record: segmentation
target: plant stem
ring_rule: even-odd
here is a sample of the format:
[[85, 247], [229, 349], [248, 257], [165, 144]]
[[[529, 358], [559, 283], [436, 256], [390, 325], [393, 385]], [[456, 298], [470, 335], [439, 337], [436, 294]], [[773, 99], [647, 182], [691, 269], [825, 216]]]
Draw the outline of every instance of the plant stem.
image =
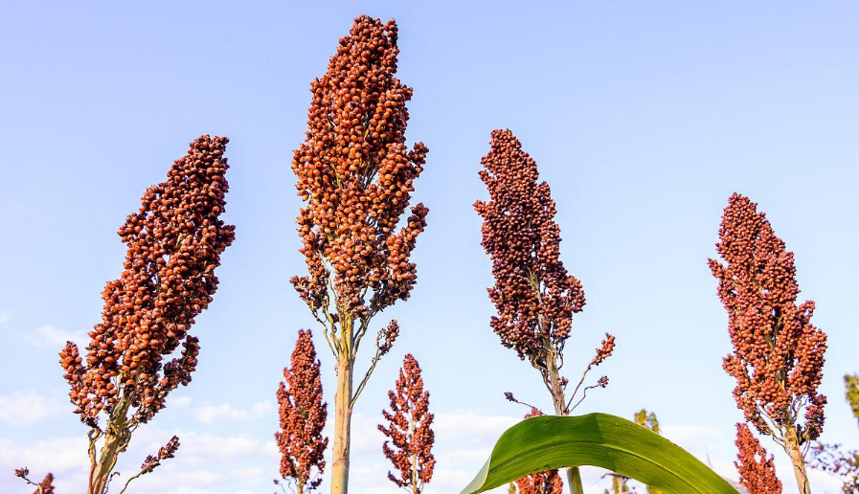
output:
[[799, 445], [796, 431], [791, 428], [785, 438], [785, 450], [790, 456], [800, 494], [811, 494], [811, 491], [805, 464], [805, 460]]
[[[125, 394], [109, 417], [109, 422], [104, 432], [105, 440], [91, 474], [87, 494], [105, 494], [111, 474], [116, 464], [119, 455], [129, 444], [131, 433], [128, 428], [128, 420], [127, 415], [132, 399], [130, 392]], [[95, 451], [95, 443], [91, 442], [91, 456]]]
[[[559, 370], [557, 364], [557, 359], [553, 349], [547, 352], [549, 358], [547, 358], [547, 368], [551, 394], [552, 394], [555, 414], [559, 416], [568, 416], [564, 394], [560, 381]], [[572, 494], [584, 494], [581, 476], [578, 467], [566, 468], [567, 477], [570, 488]]]
[[335, 398], [335, 410], [334, 443], [332, 457], [332, 473], [331, 494], [348, 494], [348, 488], [350, 444], [352, 406], [353, 362], [351, 356], [344, 353], [339, 356], [337, 363], [337, 388]]

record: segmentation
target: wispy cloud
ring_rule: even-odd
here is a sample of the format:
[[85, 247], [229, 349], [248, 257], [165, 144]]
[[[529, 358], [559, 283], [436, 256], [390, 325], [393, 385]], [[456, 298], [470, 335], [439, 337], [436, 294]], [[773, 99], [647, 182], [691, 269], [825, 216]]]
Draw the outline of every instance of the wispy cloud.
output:
[[34, 392], [18, 392], [11, 395], [0, 395], [0, 423], [16, 426], [29, 426], [43, 421], [55, 416], [64, 411], [63, 404], [59, 399], [38, 394]]
[[241, 408], [228, 403], [217, 405], [206, 403], [196, 406], [191, 405], [191, 412], [198, 421], [204, 424], [210, 425], [227, 421], [238, 421], [261, 418], [273, 415], [275, 409], [274, 404], [267, 402], [259, 402], [248, 408]]
[[69, 341], [76, 343], [79, 347], [83, 347], [86, 338], [86, 334], [79, 332], [74, 332], [52, 325], [45, 325], [39, 327], [25, 335], [26, 340], [36, 347], [49, 347], [58, 349], [62, 347]]

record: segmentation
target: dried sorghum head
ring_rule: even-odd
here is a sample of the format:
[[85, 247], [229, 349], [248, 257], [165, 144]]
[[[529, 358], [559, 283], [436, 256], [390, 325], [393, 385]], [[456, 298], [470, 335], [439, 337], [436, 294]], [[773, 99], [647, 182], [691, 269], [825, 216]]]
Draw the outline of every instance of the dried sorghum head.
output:
[[435, 461], [431, 451], [434, 441], [432, 426], [434, 415], [428, 411], [429, 403], [429, 392], [425, 391], [419, 364], [411, 354], [407, 354], [397, 380], [395, 390], [389, 391], [390, 405], [391, 410], [382, 412], [388, 426], [378, 425], [379, 430], [388, 438], [383, 445], [384, 454], [392, 463], [398, 473], [389, 472], [387, 477], [399, 487], [409, 487], [419, 493], [425, 484], [429, 483], [432, 477]]
[[519, 140], [508, 130], [493, 130], [491, 141], [491, 150], [481, 161], [484, 167], [479, 174], [489, 190], [490, 201], [477, 201], [474, 206], [484, 221], [482, 226], [483, 246], [492, 259], [492, 271], [496, 281], [495, 286], [489, 289], [489, 295], [499, 314], [491, 319], [491, 327], [500, 337], [505, 346], [516, 350], [522, 359], [542, 354], [547, 341], [559, 350], [570, 335], [573, 314], [582, 310], [585, 300], [581, 282], [568, 273], [560, 259], [560, 230], [554, 219], [556, 208], [547, 183], [539, 181], [536, 162], [522, 150]]
[[[757, 205], [741, 194], [733, 194], [724, 212], [717, 249], [725, 264], [711, 259], [708, 264], [719, 283], [718, 294], [729, 314], [729, 334], [735, 351], [724, 359], [723, 368], [738, 381], [733, 394], [747, 421], [755, 425], [762, 434], [773, 434], [765, 416], [778, 428], [796, 429], [800, 444], [818, 437], [824, 423], [823, 407], [827, 399], [816, 391], [821, 382], [826, 346], [826, 334], [811, 323], [815, 302], [796, 303], [799, 292], [793, 254], [786, 250], [784, 242], [776, 236], [764, 213], [757, 211]], [[806, 411], [804, 424], [797, 424], [802, 408]]]
[[737, 424], [737, 434], [736, 445], [739, 451], [735, 464], [740, 476], [740, 484], [746, 489], [749, 494], [780, 494], [783, 486], [777, 477], [772, 456], [767, 457], [767, 452], [745, 424]]
[[[294, 155], [292, 168], [298, 179], [296, 187], [306, 206], [301, 209], [297, 222], [309, 275], [293, 278], [292, 282], [303, 299], [321, 321], [332, 312], [334, 318], [347, 314], [365, 319], [395, 302], [407, 298], [416, 280], [415, 265], [409, 259], [418, 235], [423, 231], [428, 210], [423, 204], [415, 204], [403, 228], [398, 228], [401, 217], [409, 206], [415, 182], [422, 172], [428, 148], [419, 142], [410, 151], [405, 144], [405, 132], [409, 115], [405, 104], [412, 98], [412, 90], [395, 77], [398, 53], [396, 24], [393, 20], [386, 22], [360, 15], [355, 21], [349, 36], [342, 39], [336, 54], [330, 60], [326, 74], [312, 83], [307, 138]], [[329, 283], [336, 299], [329, 300]]]
[[[136, 410], [133, 421], [139, 424], [148, 421], [164, 404], [165, 395], [180, 384], [187, 384], [196, 365], [199, 348], [197, 339], [187, 334], [197, 315], [207, 308], [218, 285], [214, 272], [220, 262], [220, 255], [234, 240], [234, 228], [218, 218], [225, 208], [227, 158], [223, 157], [228, 138], [205, 135], [192, 142], [188, 155], [174, 162], [165, 182], [149, 188], [144, 194], [139, 212], [130, 215], [118, 233], [127, 247], [123, 273], [119, 279], [107, 283], [103, 293], [104, 305], [102, 320], [91, 332], [85, 363], [75, 344], [69, 342], [60, 353], [60, 361], [71, 388], [70, 398], [83, 422], [95, 427], [100, 412], [110, 414], [120, 399], [127, 399]], [[180, 345], [185, 346], [182, 355], [164, 364], [163, 359], [171, 355]]]
[[277, 394], [279, 406], [279, 416], [280, 430], [275, 436], [281, 455], [280, 473], [283, 479], [292, 480], [302, 487], [302, 493], [316, 489], [321, 481], [325, 466], [324, 453], [329, 440], [321, 435], [327, 418], [327, 405], [322, 401], [323, 395], [320, 373], [320, 366], [312, 340], [311, 330], [300, 330], [296, 344], [292, 354], [290, 367], [283, 370], [285, 381], [280, 384]]

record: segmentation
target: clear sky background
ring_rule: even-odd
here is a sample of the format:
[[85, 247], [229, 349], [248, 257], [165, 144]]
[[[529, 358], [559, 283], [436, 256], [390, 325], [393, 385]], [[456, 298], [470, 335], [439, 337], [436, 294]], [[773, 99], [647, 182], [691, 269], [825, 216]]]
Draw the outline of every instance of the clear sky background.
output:
[[[607, 330], [618, 336], [616, 354], [596, 372], [612, 379], [608, 388], [591, 394], [579, 411], [603, 411], [629, 417], [642, 406], [657, 413], [667, 435], [731, 478], [735, 423], [742, 418], [731, 397], [733, 382], [720, 368], [728, 351], [727, 319], [705, 261], [714, 254], [721, 211], [734, 190], [758, 202], [796, 257], [802, 295], [818, 302], [814, 321], [830, 335], [823, 391], [830, 396], [824, 440], [859, 446], [859, 432], [843, 398], [842, 374], [859, 371], [857, 318], [859, 217], [859, 4], [854, 1], [450, 2], [54, 2], [5, 0], [0, 17], [0, 466], [0, 493], [28, 492], [10, 470], [26, 464], [37, 478], [53, 470], [62, 494], [83, 493], [86, 430], [72, 413], [56, 354], [67, 337], [80, 341], [100, 316], [103, 284], [119, 275], [125, 248], [114, 232], [193, 139], [204, 133], [230, 136], [227, 220], [237, 226], [237, 240], [222, 258], [220, 290], [194, 328], [203, 345], [193, 384], [171, 394], [167, 408], [139, 433], [120, 467], [125, 475], [177, 431], [183, 442], [178, 455], [131, 490], [138, 493], [229, 494], [271, 491], [277, 473], [275, 391], [298, 331], [315, 323], [287, 280], [305, 270], [293, 221], [300, 206], [290, 168], [292, 153], [304, 137], [310, 81], [319, 76], [357, 14], [397, 19], [400, 27], [400, 78], [415, 89], [407, 137], [426, 142], [431, 151], [415, 195], [432, 210], [415, 254], [420, 280], [411, 298], [378, 318], [378, 327], [396, 316], [403, 331], [392, 352], [380, 365], [357, 405], [352, 492], [394, 492], [375, 427], [405, 352], [420, 359], [437, 418], [437, 475], [426, 494], [458, 492], [480, 468], [497, 436], [527, 411], [503, 399], [504, 390], [547, 409], [552, 406], [536, 372], [501, 345], [487, 324], [493, 310], [484, 290], [493, 283], [472, 202], [487, 195], [477, 175], [492, 129], [510, 127], [536, 160], [558, 203], [563, 261], [583, 283], [588, 302], [567, 345], [567, 373], [577, 375]], [[767, 440], [788, 493], [797, 492], [785, 455]], [[317, 337], [329, 402], [333, 402], [333, 359]], [[838, 492], [838, 480], [814, 473], [815, 493]], [[588, 469], [584, 478], [590, 493], [602, 489], [601, 472]]]

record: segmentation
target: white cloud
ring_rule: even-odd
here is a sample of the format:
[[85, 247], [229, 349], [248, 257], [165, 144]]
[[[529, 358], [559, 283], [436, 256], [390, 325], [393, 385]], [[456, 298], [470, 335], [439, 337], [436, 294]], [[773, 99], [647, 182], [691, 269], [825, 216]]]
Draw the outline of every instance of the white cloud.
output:
[[688, 449], [694, 446], [705, 444], [709, 444], [724, 439], [725, 435], [723, 431], [712, 427], [686, 424], [680, 424], [678, 425], [668, 425], [662, 426], [661, 434], [673, 442], [683, 447]]
[[11, 320], [11, 313], [4, 311], [0, 311], [0, 326], [2, 326], [8, 324]]
[[[49, 471], [58, 476], [76, 472], [83, 472], [87, 467], [87, 458], [86, 454], [87, 444], [86, 436], [82, 434], [80, 437], [39, 440], [29, 443], [24, 443], [0, 438], [0, 472], [8, 472], [12, 469], [25, 466], [29, 468], [35, 477], [40, 478]], [[6, 476], [0, 474], [0, 478]]]
[[255, 486], [259, 484], [263, 481], [271, 481], [266, 474], [265, 470], [259, 467], [248, 467], [244, 468], [234, 469], [230, 472], [232, 477], [240, 479], [249, 486]]
[[220, 423], [226, 421], [237, 421], [262, 418], [270, 415], [274, 412], [274, 407], [271, 403], [265, 402], [258, 402], [249, 409], [239, 408], [227, 403], [216, 405], [209, 403], [204, 403], [196, 407], [192, 407], [192, 415], [200, 422], [208, 425]]
[[239, 420], [248, 418], [249, 414], [246, 410], [236, 408], [229, 404], [225, 403], [220, 405], [204, 404], [195, 408], [193, 412], [196, 419], [203, 424], [212, 424], [228, 420]]
[[25, 338], [33, 345], [37, 347], [48, 347], [55, 348], [58, 352], [69, 341], [75, 342], [82, 351], [85, 346], [86, 334], [79, 332], [73, 332], [51, 325], [44, 325], [25, 335]]
[[277, 459], [277, 449], [274, 440], [263, 441], [246, 435], [219, 435], [207, 433], [201, 433], [194, 431], [180, 431], [176, 434], [180, 437], [182, 455], [189, 461], [204, 464], [208, 462], [226, 462], [232, 460], [250, 458], [248, 457]]
[[33, 392], [17, 392], [8, 396], [0, 396], [0, 422], [16, 426], [29, 426], [43, 421], [65, 411], [62, 403], [58, 398], [44, 396]]

